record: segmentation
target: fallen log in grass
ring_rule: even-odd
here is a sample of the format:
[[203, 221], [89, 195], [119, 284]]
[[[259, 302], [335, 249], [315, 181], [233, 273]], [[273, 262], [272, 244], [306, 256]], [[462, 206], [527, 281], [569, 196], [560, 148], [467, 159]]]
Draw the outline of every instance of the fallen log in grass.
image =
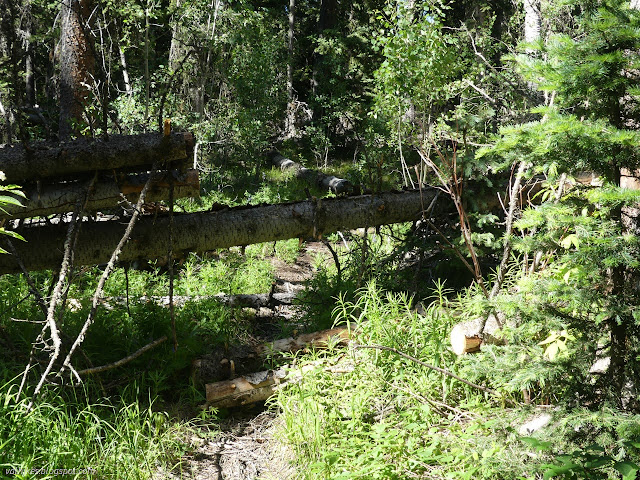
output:
[[286, 158], [276, 151], [271, 153], [271, 160], [273, 165], [281, 169], [282, 171], [291, 170], [295, 171], [296, 177], [301, 179], [312, 185], [314, 184], [325, 190], [329, 190], [335, 194], [339, 194], [352, 192], [354, 187], [352, 183], [348, 180], [325, 174], [322, 172], [306, 168], [290, 159]]
[[[323, 234], [344, 230], [411, 221], [419, 218], [424, 205], [428, 205], [438, 190], [431, 188], [425, 188], [420, 191], [392, 192], [379, 194], [317, 200], [313, 199], [294, 203], [234, 208], [218, 211], [173, 215], [173, 251], [176, 258], [189, 252], [203, 252], [217, 249], [292, 238], [320, 238]], [[67, 226], [63, 225], [25, 226], [16, 230], [27, 242], [14, 242], [16, 251], [27, 270], [41, 270], [60, 267]], [[127, 218], [101, 222], [83, 223], [74, 252], [75, 266], [107, 263], [126, 228]], [[120, 261], [164, 258], [169, 247], [170, 217], [165, 215], [141, 217], [119, 257]], [[14, 273], [20, 271], [18, 262], [13, 255], [0, 255], [0, 273]]]
[[355, 326], [342, 326], [264, 343], [256, 346], [243, 345], [229, 348], [228, 352], [215, 351], [192, 362], [192, 377], [195, 384], [206, 384], [224, 379], [236, 377], [237, 373], [242, 373], [255, 371], [263, 367], [266, 359], [277, 354], [289, 354], [303, 350], [318, 349], [322, 350], [331, 347], [347, 345], [352, 338]]
[[[296, 293], [275, 293], [271, 294], [246, 294], [228, 295], [224, 294], [212, 295], [197, 295], [193, 296], [185, 295], [173, 295], [173, 301], [175, 306], [180, 307], [189, 302], [206, 301], [210, 300], [215, 301], [230, 307], [259, 309], [260, 308], [272, 308], [283, 305], [291, 305], [296, 297]], [[100, 302], [106, 309], [113, 309], [113, 305], [123, 305], [128, 302], [143, 303], [153, 303], [157, 305], [167, 307], [171, 301], [169, 296], [147, 296], [128, 298], [124, 296], [102, 298]], [[76, 308], [79, 303], [78, 299], [70, 299], [68, 303]]]
[[286, 385], [298, 382], [308, 373], [319, 368], [329, 372], [339, 374], [353, 372], [354, 366], [350, 364], [323, 367], [321, 361], [316, 361], [298, 368], [292, 368], [287, 366], [277, 369], [248, 374], [231, 380], [218, 382], [206, 385], [206, 403], [203, 408], [226, 408], [243, 406], [254, 403], [265, 401], [279, 389]]

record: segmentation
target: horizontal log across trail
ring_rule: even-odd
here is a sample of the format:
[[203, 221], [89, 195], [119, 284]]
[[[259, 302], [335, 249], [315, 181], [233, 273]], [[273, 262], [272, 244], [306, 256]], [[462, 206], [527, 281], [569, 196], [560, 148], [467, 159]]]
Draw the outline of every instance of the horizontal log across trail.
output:
[[[438, 190], [429, 188], [421, 191], [391, 192], [380, 194], [318, 200], [314, 199], [295, 203], [233, 208], [217, 211], [174, 215], [173, 251], [175, 256], [192, 252], [202, 252], [218, 249], [293, 238], [318, 238], [323, 234], [363, 227], [370, 227], [417, 220], [420, 216], [424, 205], [429, 205]], [[63, 246], [67, 228], [66, 224], [22, 228], [17, 230], [28, 242], [13, 241], [17, 252], [28, 270], [41, 270], [59, 267], [63, 256]], [[127, 220], [84, 223], [81, 228], [74, 255], [75, 266], [106, 263], [123, 234]], [[118, 259], [122, 261], [163, 258], [168, 250], [169, 217], [160, 215], [140, 218], [129, 241]], [[20, 271], [18, 261], [11, 255], [0, 255], [0, 273], [14, 273]]]

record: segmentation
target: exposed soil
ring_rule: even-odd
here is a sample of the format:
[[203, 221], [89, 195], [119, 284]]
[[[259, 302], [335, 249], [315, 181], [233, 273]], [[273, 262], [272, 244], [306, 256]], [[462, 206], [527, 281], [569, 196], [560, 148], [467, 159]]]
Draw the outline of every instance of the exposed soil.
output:
[[292, 452], [279, 438], [279, 420], [273, 413], [266, 411], [255, 416], [248, 412], [229, 418], [219, 425], [220, 432], [212, 434], [203, 428], [186, 440], [194, 447], [194, 453], [184, 457], [180, 465], [170, 472], [160, 471], [157, 479], [204, 480], [285, 480], [294, 478], [295, 472], [289, 463], [293, 458]]
[[[233, 415], [218, 425], [219, 431], [213, 432], [204, 427], [196, 428], [189, 438], [184, 439], [193, 447], [192, 453], [182, 458], [180, 464], [172, 471], [158, 471], [158, 480], [162, 478], [192, 480], [283, 480], [295, 478], [296, 471], [289, 464], [294, 457], [293, 453], [280, 436], [280, 422], [276, 414], [253, 406], [253, 410], [235, 411]], [[277, 258], [271, 258], [275, 271], [274, 293], [281, 292], [297, 293], [305, 288], [305, 282], [313, 277], [317, 257], [320, 253], [326, 262], [331, 256], [322, 242], [311, 242], [302, 247], [295, 263], [289, 263]], [[295, 317], [295, 306], [283, 305], [274, 310], [262, 309], [256, 315], [262, 319], [274, 321], [274, 317], [287, 320]], [[268, 329], [260, 332], [261, 341], [270, 341]]]

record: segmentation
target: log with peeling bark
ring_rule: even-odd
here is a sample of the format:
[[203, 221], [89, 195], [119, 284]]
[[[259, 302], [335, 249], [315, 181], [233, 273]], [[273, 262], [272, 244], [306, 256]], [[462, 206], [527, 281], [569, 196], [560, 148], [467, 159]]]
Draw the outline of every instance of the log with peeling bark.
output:
[[278, 369], [259, 372], [249, 374], [229, 380], [206, 384], [206, 402], [205, 407], [224, 408], [238, 407], [267, 400], [277, 389], [289, 384], [298, 382], [308, 373], [315, 369], [319, 369], [338, 374], [351, 372], [355, 367], [351, 364], [323, 367], [319, 361], [292, 369], [287, 366]]
[[[72, 211], [77, 202], [85, 197], [86, 190], [85, 182], [70, 182], [50, 185], [33, 186], [22, 189], [27, 199], [15, 198], [22, 201], [23, 206], [11, 205], [6, 205], [0, 213], [0, 219], [26, 218], [44, 216]], [[115, 180], [111, 174], [109, 178], [102, 178], [97, 182], [85, 207], [85, 212], [92, 212], [105, 209], [111, 209], [121, 205], [126, 205], [127, 201], [135, 204], [141, 191], [149, 177], [148, 173], [142, 174], [119, 174]], [[199, 197], [199, 179], [197, 170], [187, 170], [184, 174], [177, 171], [159, 173], [152, 181], [145, 197], [147, 203], [169, 199], [170, 182], [170, 174], [173, 178], [174, 198]]]
[[[203, 252], [217, 249], [292, 238], [320, 238], [322, 234], [368, 226], [373, 227], [381, 225], [411, 221], [419, 218], [423, 205], [428, 205], [436, 194], [436, 189], [425, 188], [420, 191], [390, 192], [380, 194], [306, 201], [283, 204], [234, 208], [218, 211], [174, 215], [173, 251], [176, 258], [189, 252]], [[61, 261], [67, 226], [63, 223], [58, 225], [33, 226], [25, 225], [17, 230], [27, 241], [13, 243], [27, 270], [41, 270], [59, 267]], [[106, 263], [126, 228], [126, 219], [83, 223], [75, 248], [74, 261], [75, 266]], [[129, 241], [124, 247], [119, 257], [120, 261], [163, 258], [168, 250], [169, 216], [154, 216], [139, 219]], [[20, 272], [18, 261], [11, 255], [0, 255], [0, 273]]]
[[53, 177], [69, 178], [98, 170], [131, 169], [139, 171], [147, 169], [155, 162], [176, 162], [187, 167], [192, 166], [194, 141], [191, 133], [176, 133], [166, 136], [155, 133], [137, 135], [113, 135], [106, 138], [83, 138], [66, 142], [34, 142], [25, 147], [23, 144], [0, 145], [0, 171], [4, 172], [7, 182], [17, 184]]
[[306, 168], [290, 159], [286, 158], [276, 151], [271, 153], [271, 160], [273, 165], [284, 171], [289, 170], [295, 171], [298, 178], [302, 179], [311, 184], [314, 184], [325, 190], [329, 190], [336, 194], [348, 193], [353, 191], [353, 185], [350, 181], [322, 173], [322, 172]]
[[294, 337], [284, 339], [280, 339], [257, 346], [255, 350], [257, 354], [264, 357], [274, 353], [284, 353], [282, 352], [293, 353], [304, 349], [313, 348], [326, 348], [330, 345], [343, 345], [349, 342], [352, 335], [353, 329], [346, 326], [341, 326], [334, 328], [325, 330], [301, 335]]
[[240, 373], [254, 371], [263, 367], [266, 359], [276, 354], [293, 353], [307, 349], [325, 349], [331, 346], [345, 346], [351, 339], [355, 329], [355, 325], [348, 325], [264, 343], [256, 346], [241, 345], [237, 346], [232, 346], [225, 352], [218, 350], [195, 360], [192, 365], [192, 374], [195, 384], [209, 383], [236, 376], [236, 372]]
[[[483, 344], [504, 345], [504, 340], [499, 337], [499, 331], [505, 318], [500, 314], [496, 315], [490, 314], [485, 321], [482, 317], [456, 324], [452, 329], [450, 336], [452, 351], [458, 355], [462, 355], [466, 353], [473, 353], [478, 352]], [[484, 331], [482, 329], [484, 322]]]

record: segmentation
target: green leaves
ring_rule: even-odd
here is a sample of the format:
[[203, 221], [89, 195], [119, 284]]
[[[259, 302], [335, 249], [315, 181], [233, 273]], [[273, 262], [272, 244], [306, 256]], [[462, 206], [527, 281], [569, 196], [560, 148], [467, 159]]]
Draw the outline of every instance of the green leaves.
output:
[[567, 351], [567, 342], [575, 340], [575, 337], [566, 330], [563, 330], [559, 332], [553, 330], [546, 339], [537, 344], [541, 346], [546, 346], [544, 354], [550, 361], [554, 361], [557, 357]]
[[[20, 198], [27, 198], [17, 185], [5, 185], [7, 186], [0, 185], [0, 211], [6, 213], [6, 210], [1, 207], [8, 205], [18, 206], [21, 207], [22, 205]], [[0, 236], [3, 235], [16, 239], [24, 241], [24, 238], [15, 232], [7, 230], [3, 227], [0, 227]], [[0, 246], [0, 254], [4, 254], [9, 253]], [[4, 173], [0, 171], [0, 180], [5, 180]]]

